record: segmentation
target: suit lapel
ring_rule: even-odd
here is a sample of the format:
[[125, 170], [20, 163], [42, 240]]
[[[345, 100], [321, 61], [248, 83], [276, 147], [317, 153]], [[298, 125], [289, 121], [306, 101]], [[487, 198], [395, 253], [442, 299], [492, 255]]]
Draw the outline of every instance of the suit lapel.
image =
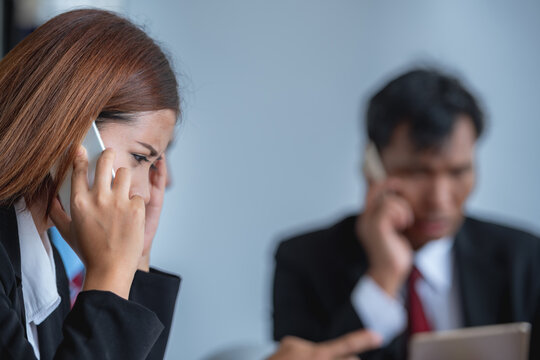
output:
[[488, 241], [477, 238], [483, 234], [474, 234], [474, 225], [470, 220], [466, 220], [456, 237], [455, 246], [455, 261], [459, 285], [464, 326], [478, 326], [492, 324], [499, 322], [499, 318], [504, 286], [504, 278], [501, 268], [498, 264]]

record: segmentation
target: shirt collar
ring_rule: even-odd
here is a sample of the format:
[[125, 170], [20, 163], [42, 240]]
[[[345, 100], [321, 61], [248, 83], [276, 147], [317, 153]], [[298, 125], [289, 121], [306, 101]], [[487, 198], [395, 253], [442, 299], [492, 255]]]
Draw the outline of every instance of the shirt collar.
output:
[[452, 249], [454, 242], [454, 238], [448, 237], [429, 242], [416, 252], [414, 260], [415, 265], [422, 275], [423, 279], [432, 287], [437, 291], [446, 291], [451, 287], [452, 283], [453, 265]]
[[20, 199], [15, 205], [16, 214], [18, 226], [18, 232], [20, 245], [22, 284], [24, 304], [27, 324], [33, 323], [38, 325], [48, 317], [56, 308], [60, 302], [60, 297], [57, 290], [56, 281], [55, 263], [51, 245], [47, 233], [39, 234], [30, 212], [26, 207], [24, 199]]

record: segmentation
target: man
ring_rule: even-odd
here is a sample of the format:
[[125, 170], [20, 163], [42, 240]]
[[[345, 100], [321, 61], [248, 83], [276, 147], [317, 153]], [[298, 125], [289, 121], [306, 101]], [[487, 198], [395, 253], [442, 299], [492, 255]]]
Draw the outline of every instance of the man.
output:
[[407, 341], [412, 333], [520, 321], [532, 322], [531, 359], [540, 357], [540, 338], [537, 327], [540, 322], [540, 242], [538, 238], [518, 230], [464, 216], [464, 205], [475, 184], [475, 145], [484, 128], [483, 115], [475, 99], [458, 80], [433, 69], [416, 69], [396, 78], [371, 98], [367, 113], [367, 131], [369, 139], [380, 156], [380, 164], [376, 164], [378, 156], [371, 156], [365, 207], [361, 214], [347, 218], [328, 228], [305, 234], [283, 242], [277, 250], [274, 284], [274, 338], [278, 340], [289, 334], [313, 341], [323, 341], [363, 328], [371, 329], [382, 335], [385, 344], [382, 348], [365, 355], [364, 359], [405, 359]]

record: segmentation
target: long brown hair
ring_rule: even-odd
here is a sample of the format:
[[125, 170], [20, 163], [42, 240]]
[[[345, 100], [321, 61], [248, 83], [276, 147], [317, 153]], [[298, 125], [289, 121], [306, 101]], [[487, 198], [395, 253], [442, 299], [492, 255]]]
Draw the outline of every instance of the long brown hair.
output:
[[[139, 28], [120, 16], [103, 10], [86, 9], [68, 12], [55, 17], [34, 31], [0, 61], [0, 205], [8, 205], [23, 196], [29, 206], [46, 195], [50, 204], [75, 156], [76, 146], [81, 143], [93, 120], [114, 121], [124, 118], [123, 114], [172, 108], [180, 117], [180, 106], [176, 79], [168, 60], [158, 45]], [[58, 167], [54, 175], [49, 174], [54, 165]]]

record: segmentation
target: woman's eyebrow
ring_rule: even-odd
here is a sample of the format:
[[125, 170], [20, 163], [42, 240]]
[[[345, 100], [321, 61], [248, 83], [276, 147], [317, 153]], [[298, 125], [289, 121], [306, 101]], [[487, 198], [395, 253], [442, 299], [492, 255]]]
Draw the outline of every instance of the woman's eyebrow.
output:
[[155, 148], [148, 144], [143, 142], [137, 141], [137, 143], [138, 143], [146, 148], [150, 151], [150, 156], [153, 157], [157, 156], [158, 153]]

